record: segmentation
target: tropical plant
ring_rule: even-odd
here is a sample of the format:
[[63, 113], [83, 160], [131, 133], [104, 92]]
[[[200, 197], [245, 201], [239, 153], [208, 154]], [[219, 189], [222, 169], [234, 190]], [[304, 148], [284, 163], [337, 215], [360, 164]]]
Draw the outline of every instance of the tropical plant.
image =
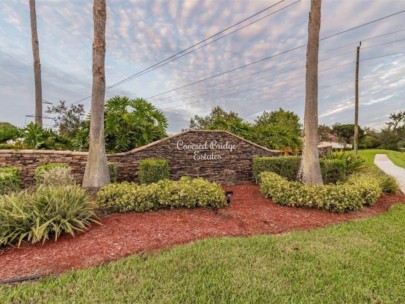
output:
[[87, 193], [83, 189], [76, 185], [64, 187], [40, 187], [32, 194], [28, 190], [10, 195], [0, 196], [0, 239], [0, 246], [5, 245], [15, 245], [20, 246], [23, 241], [34, 243], [47, 240], [52, 238], [56, 241], [62, 233], [68, 233], [72, 235], [79, 231], [84, 231], [92, 223], [97, 221], [94, 204], [90, 202]]
[[71, 146], [71, 141], [67, 138], [59, 135], [55, 132], [49, 129], [46, 129], [39, 125], [35, 123], [31, 123], [21, 130], [21, 135], [23, 139], [23, 145], [28, 148], [33, 149], [55, 149], [53, 150], [69, 149]]
[[124, 97], [117, 96], [106, 101], [105, 112], [105, 133], [107, 150], [115, 152], [122, 152], [131, 150], [135, 148], [163, 138], [167, 136], [166, 131], [168, 124], [167, 120], [163, 113], [155, 108], [152, 104], [141, 98], [131, 99]]

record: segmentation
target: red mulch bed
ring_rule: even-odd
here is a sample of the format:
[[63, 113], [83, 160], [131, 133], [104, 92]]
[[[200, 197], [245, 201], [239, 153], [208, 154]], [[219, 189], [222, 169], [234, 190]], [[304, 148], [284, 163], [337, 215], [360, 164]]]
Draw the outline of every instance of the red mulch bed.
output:
[[209, 209], [190, 209], [165, 210], [143, 213], [113, 214], [101, 219], [102, 225], [93, 225], [89, 231], [79, 234], [74, 237], [67, 235], [62, 236], [57, 242], [49, 241], [44, 244], [24, 244], [19, 248], [0, 249], [0, 281], [34, 275], [57, 274], [68, 270], [98, 265], [124, 257], [134, 253], [157, 250], [175, 245], [187, 243], [197, 239], [224, 236], [245, 236], [257, 234], [278, 234], [298, 230], [306, 230], [374, 215], [387, 211], [395, 203], [405, 202], [404, 196], [398, 195], [386, 195], [380, 198], [376, 206], [364, 208], [360, 211], [346, 214], [335, 214], [324, 211], [309, 209], [303, 209], [280, 206], [263, 197], [260, 193], [257, 186], [249, 184], [229, 187], [224, 189], [234, 191], [231, 205], [223, 209], [216, 211]]

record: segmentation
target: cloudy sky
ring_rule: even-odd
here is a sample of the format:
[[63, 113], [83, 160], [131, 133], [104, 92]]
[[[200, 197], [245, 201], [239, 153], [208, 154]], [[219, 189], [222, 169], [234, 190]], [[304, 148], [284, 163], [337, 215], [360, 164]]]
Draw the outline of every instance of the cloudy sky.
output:
[[[113, 85], [213, 35], [214, 37], [181, 54], [173, 61], [107, 90], [107, 99], [116, 95], [145, 98], [166, 114], [169, 120], [169, 132], [177, 132], [187, 127], [191, 116], [206, 114], [216, 105], [237, 112], [244, 118], [251, 121], [264, 110], [269, 111], [281, 108], [293, 111], [303, 117], [304, 105], [305, 61], [309, 0], [303, 0], [294, 4], [294, 0], [107, 0], [107, 41], [106, 70], [107, 86]], [[322, 40], [320, 45], [319, 122], [330, 125], [336, 122], [353, 123], [354, 85], [356, 46], [362, 40], [360, 72], [360, 125], [381, 128], [391, 113], [405, 109], [405, 12], [374, 23]], [[91, 79], [93, 27], [91, 0], [36, 0], [44, 99], [55, 103], [65, 99], [69, 105], [91, 95]], [[34, 114], [34, 88], [29, 10], [28, 0], [8, 0], [0, 2], [0, 121], [8, 121], [21, 127], [32, 119], [24, 116]], [[321, 37], [327, 37], [368, 22], [405, 10], [405, 0], [323, 0]], [[272, 5], [273, 7], [219, 34], [215, 34]], [[88, 111], [90, 103], [89, 97], [82, 102]]]

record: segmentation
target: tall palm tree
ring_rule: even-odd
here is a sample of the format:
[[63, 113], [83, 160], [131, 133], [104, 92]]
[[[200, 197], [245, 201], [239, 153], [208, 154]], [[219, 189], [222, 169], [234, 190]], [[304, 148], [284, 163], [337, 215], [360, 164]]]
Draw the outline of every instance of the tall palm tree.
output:
[[321, 21], [321, 0], [311, 0], [311, 10], [309, 15], [308, 32], [308, 37], [306, 65], [306, 94], [305, 105], [304, 128], [304, 144], [302, 162], [302, 178], [304, 183], [311, 184], [323, 184], [320, 167], [318, 149], [318, 65], [319, 41], [319, 36]]
[[31, 25], [32, 45], [34, 65], [34, 70], [35, 92], [35, 123], [42, 126], [42, 95], [41, 72], [41, 67], [39, 53], [39, 46], [37, 30], [36, 11], [35, 0], [29, 0], [30, 12]]
[[94, 26], [93, 59], [93, 78], [91, 108], [90, 137], [90, 144], [83, 182], [83, 187], [93, 190], [97, 190], [104, 185], [110, 182], [105, 146], [104, 129], [104, 110], [105, 88], [105, 57], [106, 47], [105, 38], [106, 16], [106, 0], [94, 0], [93, 12]]

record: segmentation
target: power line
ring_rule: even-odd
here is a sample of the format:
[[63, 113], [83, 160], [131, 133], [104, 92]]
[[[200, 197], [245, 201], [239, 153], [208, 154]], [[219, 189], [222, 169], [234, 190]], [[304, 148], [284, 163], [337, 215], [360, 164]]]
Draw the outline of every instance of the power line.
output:
[[[159, 96], [181, 89], [203, 82], [235, 71], [251, 66], [256, 64], [285, 54], [299, 49], [307, 46], [307, 44], [304, 44], [287, 50], [261, 59], [226, 71], [224, 72], [213, 75], [187, 84], [170, 90], [147, 97], [147, 99], [152, 99]], [[347, 29], [331, 35], [321, 38], [320, 41], [323, 41], [328, 39], [348, 32], [386, 19], [397, 15], [405, 12], [404, 10], [376, 19], [354, 27]]]
[[[298, 76], [271, 83], [266, 83], [265, 85], [255, 86], [257, 87], [252, 87], [248, 89], [217, 96], [218, 95], [209, 96], [207, 97], [212, 99], [213, 98], [217, 99], [229, 96], [236, 95], [254, 90], [260, 88], [264, 87], [268, 87], [269, 85], [273, 85], [287, 82], [288, 81], [299, 78], [302, 78], [306, 75], [304, 74]], [[366, 61], [392, 56], [401, 54], [405, 54], [405, 52], [398, 52], [400, 53], [395, 53], [383, 55], [381, 56], [371, 57], [360, 60], [362, 63], [362, 61]], [[323, 72], [325, 71], [332, 70], [339, 67], [344, 66], [355, 63], [354, 61], [351, 62], [335, 66], [329, 67], [326, 69], [321, 70], [318, 72]], [[185, 103], [188, 105], [193, 104], [200, 102], [199, 101], [199, 100], [194, 101]], [[252, 102], [248, 104], [255, 104], [263, 102], [264, 101], [260, 101], [258, 102]], [[198, 96], [199, 97], [201, 95], [196, 95], [196, 97]], [[187, 98], [190, 99], [192, 98]]]
[[[174, 55], [170, 57], [175, 57], [170, 60], [166, 61], [166, 59], [162, 64], [157, 64], [153, 67], [148, 68], [121, 81], [108, 87], [108, 89], [115, 87], [123, 83], [143, 75], [157, 69], [181, 58], [185, 56], [209, 45], [230, 35], [258, 22], [275, 14], [301, 1], [302, 0], [298, 0], [280, 9], [266, 15], [254, 21], [232, 31], [218, 38], [217, 38], [195, 48], [193, 46], [187, 49], [192, 49], [184, 53], [179, 56]], [[208, 40], [208, 38], [204, 40]], [[195, 44], [197, 45], [201, 43]], [[178, 53], [178, 54], [182, 53], [183, 52]]]
[[[306, 75], [304, 74], [300, 74], [300, 75], [289, 78], [282, 80], [274, 82], [267, 83], [263, 85], [251, 87], [248, 89], [243, 90], [236, 92], [234, 92], [219, 96], [210, 96], [210, 98], [214, 97], [216, 98], [220, 98], [229, 96], [236, 95], [250, 91], [255, 90], [259, 88], [267, 87], [271, 85], [276, 85], [278, 84], [287, 82], [291, 80], [302, 78]], [[353, 63], [355, 62], [351, 62], [343, 64], [326, 68], [319, 71], [320, 73], [323, 72], [335, 69], [339, 67], [348, 65]], [[186, 103], [188, 104], [192, 104], [197, 102], [199, 101], [197, 101], [190, 103]], [[195, 95], [199, 97], [202, 95]], [[184, 100], [185, 99], [181, 100], [184, 101]]]
[[391, 41], [375, 45], [364, 47], [361, 49], [367, 49], [376, 47], [383, 46], [389, 44], [391, 44], [399, 42], [405, 41], [405, 39], [398, 39], [400, 40]]
[[[208, 86], [189, 92], [187, 93], [194, 93], [202, 91], [204, 91], [209, 88], [216, 87], [225, 83], [226, 83], [245, 78], [250, 77], [257, 74], [267, 72], [282, 67], [296, 63], [300, 63], [302, 61], [298, 60], [297, 60], [292, 62], [263, 70], [238, 77]], [[350, 51], [342, 53], [323, 59], [319, 60], [319, 62], [323, 62], [331, 60], [344, 55], [352, 53], [354, 51]], [[405, 40], [405, 39], [400, 39], [402, 40], [397, 40], [388, 42], [381, 44], [373, 45], [366, 48], [372, 48], [388, 44], [393, 43], [399, 42]], [[165, 99], [171, 98], [171, 99], [177, 96], [183, 95], [185, 93], [179, 93], [177, 94], [165, 97], [160, 97], [156, 99], [155, 100], [155, 101]], [[295, 69], [286, 71], [284, 72], [288, 72], [296, 70], [297, 69]], [[305, 65], [302, 65], [297, 68], [305, 67]], [[255, 81], [260, 80], [263, 78], [258, 78], [260, 79], [255, 79]], [[338, 47], [334, 49], [339, 49], [342, 47]], [[366, 38], [367, 41], [371, 38]], [[189, 96], [185, 96], [186, 99]], [[235, 86], [230, 86], [232, 87], [227, 87], [230, 88]], [[378, 36], [382, 36], [384, 35], [380, 35]]]
[[[359, 39], [364, 42], [365, 41], [371, 40], [382, 37], [390, 35], [401, 32], [405, 31], [405, 29], [400, 29], [402, 30], [399, 30], [382, 34], [362, 39]], [[358, 43], [358, 39], [357, 41], [346, 44], [336, 48], [331, 49], [321, 52], [322, 53], [326, 53], [339, 49], [344, 48], [348, 46], [350, 46]]]
[[[132, 75], [106, 88], [109, 89], [115, 87], [136, 77], [144, 74], [148, 71], [165, 62], [203, 43], [214, 37], [215, 37], [221, 34], [234, 27], [239, 25], [248, 20], [255, 17], [260, 14], [264, 12], [285, 1], [286, 0], [282, 0], [275, 3], [241, 20], [234, 24], [229, 26], [222, 30], [196, 43], [170, 56], [152, 65], [147, 68]], [[73, 103], [74, 104], [78, 103], [87, 99], [92, 96], [88, 96]], [[296, 2], [301, 1], [299, 0]]]
[[395, 13], [379, 18], [366, 23], [360, 25], [346, 30], [344, 30], [334, 34], [321, 38], [320, 41], [328, 39], [348, 32], [365, 26], [375, 23], [397, 15], [401, 14], [405, 12], [405, 10], [402, 10]]

